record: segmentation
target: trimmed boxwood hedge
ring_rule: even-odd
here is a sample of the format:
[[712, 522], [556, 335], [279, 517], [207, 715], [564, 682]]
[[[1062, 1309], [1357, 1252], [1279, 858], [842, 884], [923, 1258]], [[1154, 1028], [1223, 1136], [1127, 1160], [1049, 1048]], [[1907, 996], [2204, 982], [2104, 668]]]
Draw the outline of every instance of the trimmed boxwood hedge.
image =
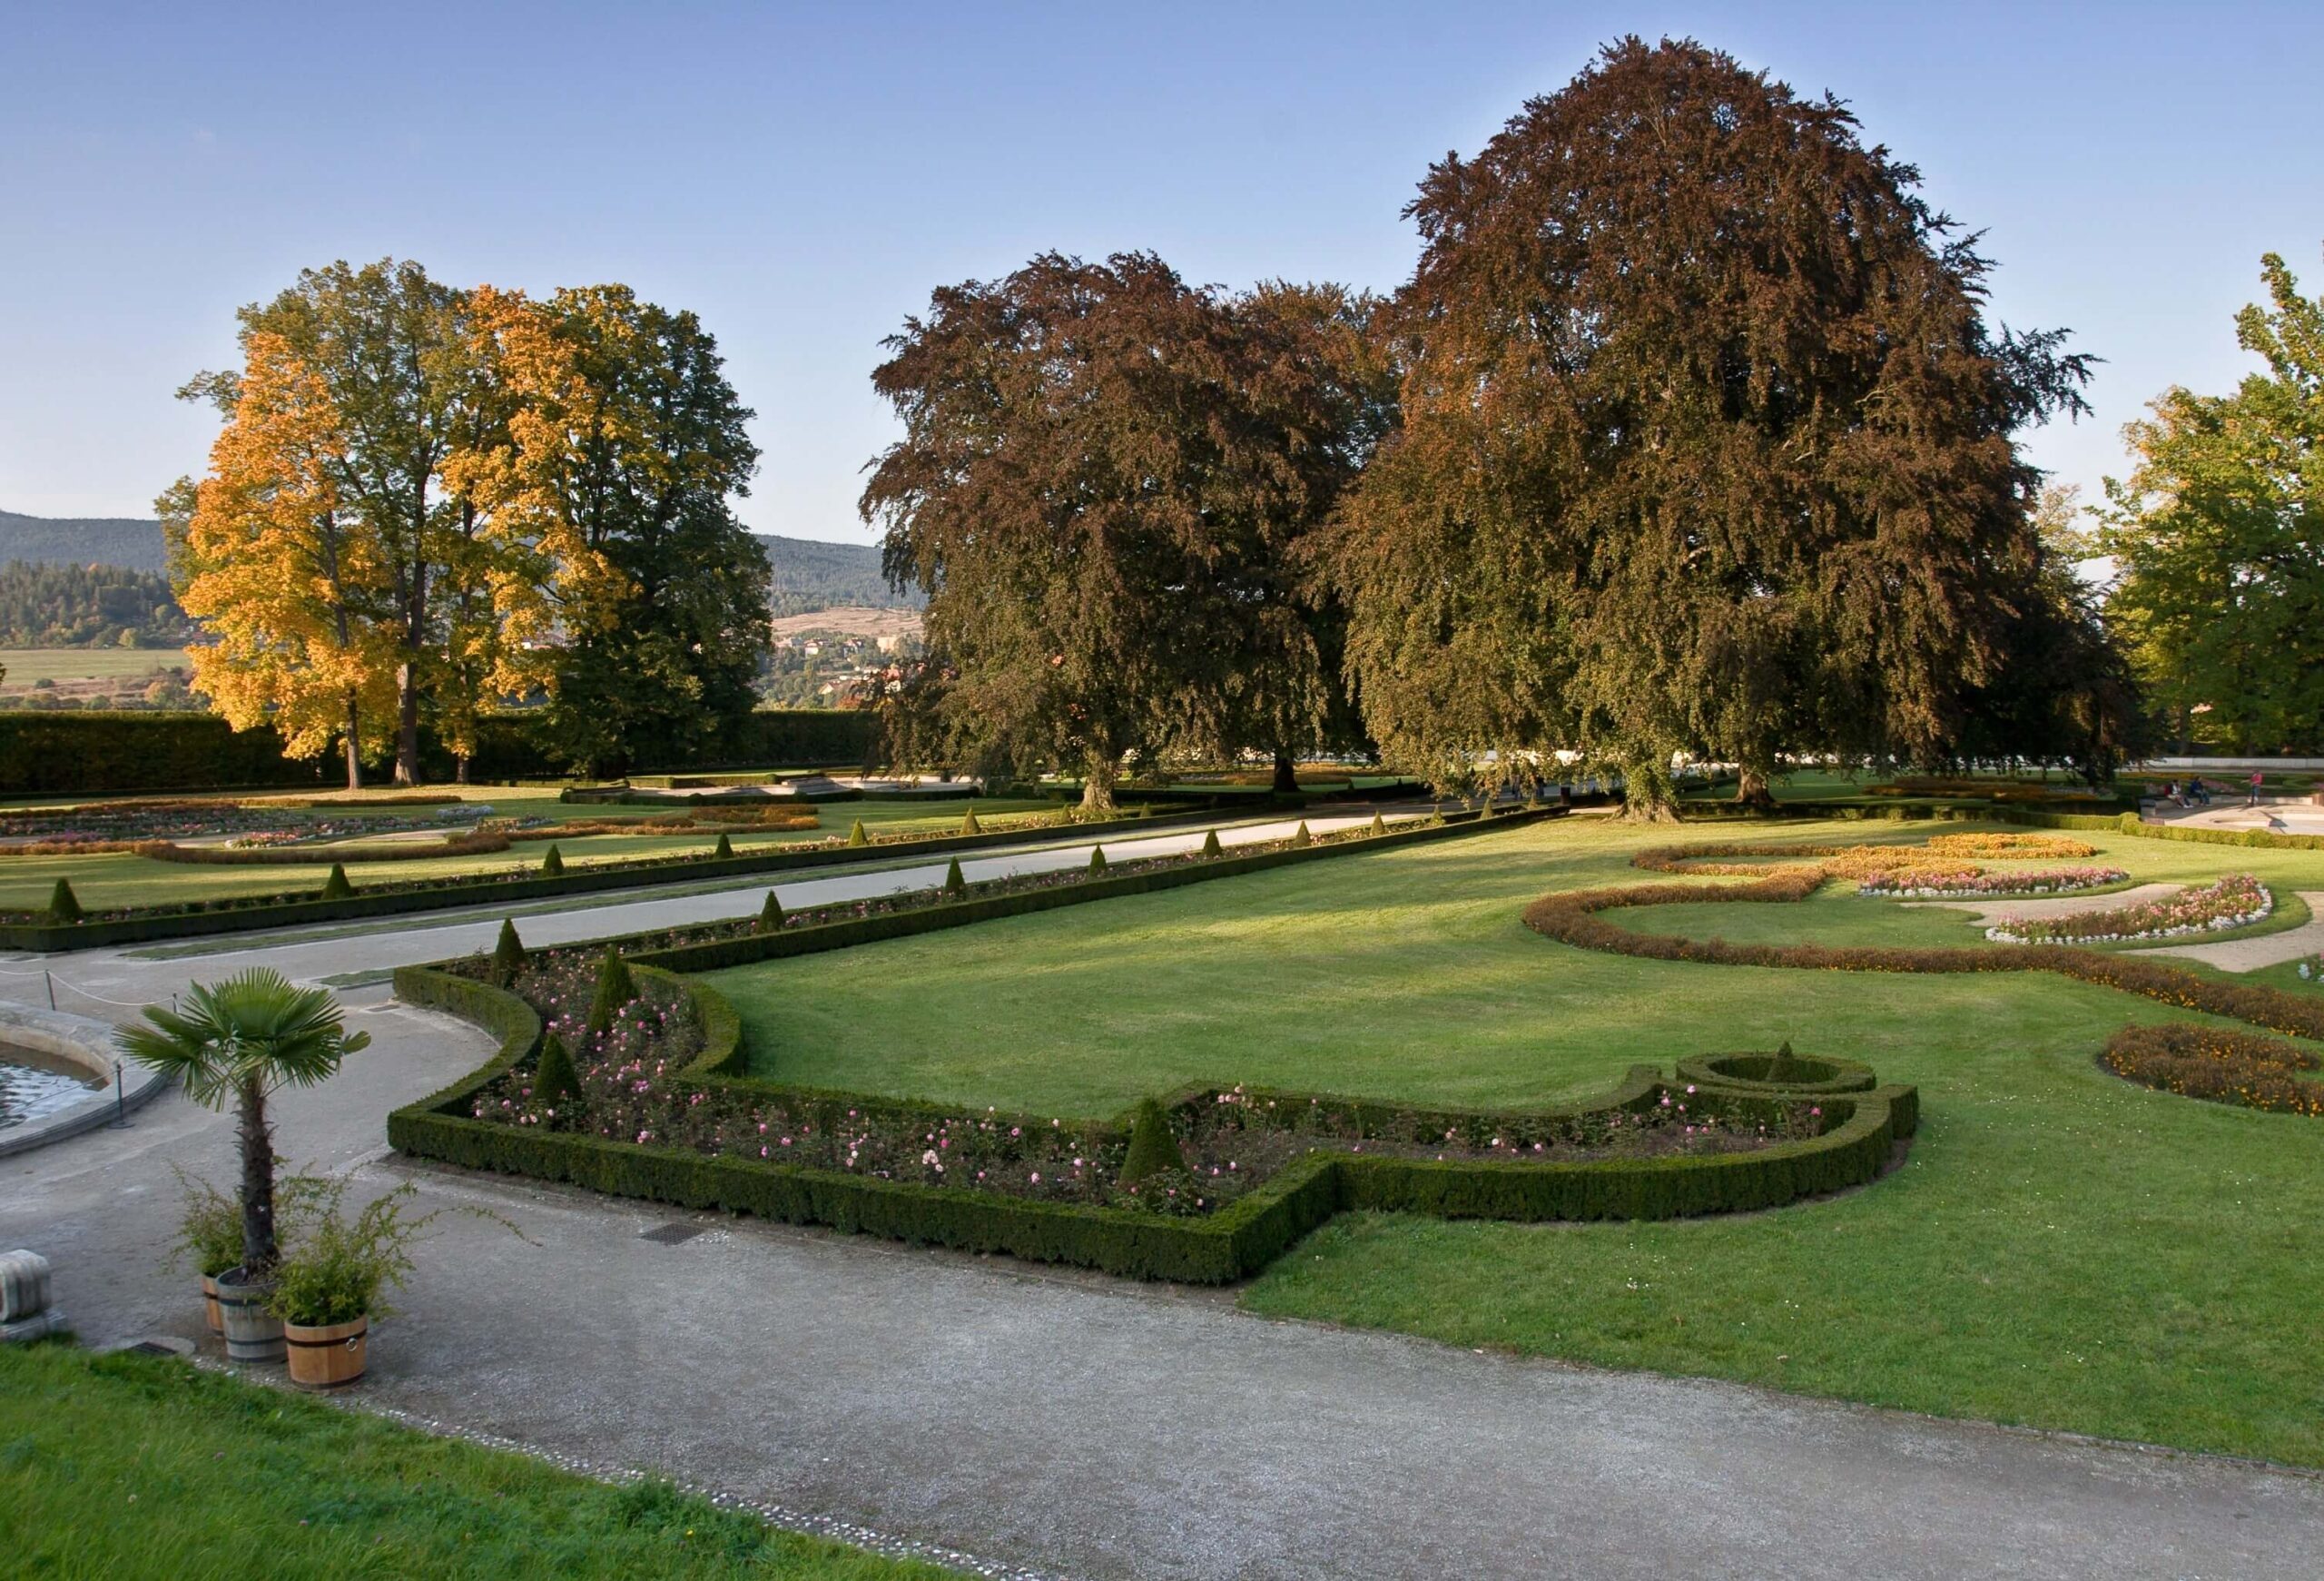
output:
[[1879, 1084], [1871, 1066], [1858, 1062], [1826, 1057], [1805, 1058], [1778, 1052], [1695, 1055], [1681, 1059], [1676, 1068], [1679, 1082], [1718, 1085], [1748, 1091], [1765, 1089], [1796, 1094], [1849, 1093], [1872, 1090]]
[[[872, 1179], [826, 1169], [486, 1122], [468, 1113], [476, 1093], [531, 1055], [540, 1038], [540, 1019], [515, 994], [432, 967], [405, 967], [395, 974], [399, 997], [477, 1021], [501, 1040], [493, 1058], [466, 1079], [389, 1117], [389, 1141], [401, 1151], [463, 1166], [566, 1182], [612, 1194], [978, 1251], [1091, 1268], [1127, 1277], [1220, 1285], [1254, 1273], [1337, 1212], [1358, 1208], [1515, 1220], [1652, 1219], [1768, 1208], [1875, 1180], [1917, 1125], [1916, 1094], [1903, 1086], [1820, 1099], [1827, 1130], [1817, 1137], [1738, 1154], [1564, 1163], [1417, 1160], [1322, 1149], [1294, 1161], [1259, 1187], [1206, 1219], [1182, 1218]], [[637, 972], [683, 986], [700, 1022], [705, 1045], [686, 1073], [703, 1085], [741, 1088], [797, 1107], [942, 1117], [957, 1108], [867, 1095], [793, 1088], [739, 1075], [743, 1048], [739, 1017], [721, 993], [640, 960]], [[1639, 1066], [1608, 1095], [1548, 1114], [1651, 1108], [1671, 1089], [1652, 1067]], [[1414, 1112], [1406, 1106], [1331, 1098], [1365, 1125], [1397, 1116], [1452, 1127], [1495, 1114], [1469, 1109]], [[1731, 1112], [1774, 1113], [1781, 1092], [1698, 1086]], [[1305, 1102], [1312, 1094], [1252, 1092], [1250, 1098]], [[1165, 1107], [1182, 1107], [1210, 1089], [1173, 1094]], [[1110, 1122], [1124, 1136], [1135, 1126], [1135, 1109]]]
[[[218, 716], [202, 712], [147, 710], [47, 712], [0, 711], [0, 795], [79, 795], [153, 791], [246, 789], [330, 785], [342, 771], [338, 758], [286, 759], [279, 735], [268, 726], [237, 733]], [[789, 709], [754, 711], [689, 764], [643, 766], [681, 771], [736, 766], [861, 765], [870, 754], [875, 718], [862, 710]], [[519, 715], [483, 719], [469, 772], [477, 782], [554, 777], [564, 771], [536, 742], [539, 719]], [[450, 778], [455, 761], [439, 742], [428, 736], [422, 742], [422, 767], [432, 778]]]
[[651, 858], [632, 865], [602, 865], [489, 880], [437, 881], [414, 888], [369, 887], [343, 899], [271, 896], [200, 903], [180, 909], [156, 908], [149, 914], [61, 924], [42, 920], [0, 923], [0, 948], [54, 954], [110, 945], [484, 905], [714, 878], [787, 871], [1018, 844], [1066, 843], [1119, 829], [1137, 835], [1213, 815], [1199, 814], [1129, 818], [1109, 823], [1019, 829], [861, 846], [823, 845], [757, 851], [729, 857]]
[[2263, 849], [2324, 850], [2324, 835], [2271, 833], [2265, 830], [2231, 830], [2145, 822], [2135, 811], [2109, 817], [2012, 810], [2000, 815], [2010, 821], [2029, 823], [2049, 827], [2113, 832], [2143, 838]]

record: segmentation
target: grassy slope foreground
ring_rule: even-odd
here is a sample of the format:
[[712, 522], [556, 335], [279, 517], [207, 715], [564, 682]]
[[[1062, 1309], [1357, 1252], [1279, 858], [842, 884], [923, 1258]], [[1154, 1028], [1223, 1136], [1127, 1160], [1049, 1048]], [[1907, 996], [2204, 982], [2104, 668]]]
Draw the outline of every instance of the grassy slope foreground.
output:
[[0, 1526], [8, 1535], [0, 1567], [15, 1576], [90, 1578], [311, 1577], [324, 1581], [371, 1576], [759, 1577], [786, 1581], [931, 1581], [951, 1573], [783, 1533], [655, 1484], [611, 1487], [522, 1457], [445, 1439], [162, 1359], [92, 1354], [52, 1344], [0, 1349]]
[[[1343, 1217], [1295, 1249], [1245, 1292], [1248, 1308], [1618, 1366], [1715, 1376], [1906, 1408], [2324, 1465], [2324, 1357], [2312, 1343], [2313, 1314], [2324, 1305], [2324, 1122], [2192, 1102], [2127, 1085], [2094, 1066], [2104, 1036], [2126, 1022], [2184, 1018], [2170, 1006], [2044, 975], [1901, 976], [1659, 963], [1581, 952], [1530, 934], [1518, 912], [1542, 891], [1641, 881], [1628, 855], [1671, 837], [1567, 823], [1324, 864], [718, 974], [745, 1012], [760, 1070], [792, 1081], [1077, 1114], [1101, 1114], [1184, 1081], [1238, 1081], [1467, 1103], [1546, 1101], [1600, 1088], [1631, 1062], [1789, 1040], [1802, 1052], [1858, 1058], [1922, 1090], [1923, 1130], [1901, 1171], [1854, 1195], [1748, 1218], [1541, 1227], [1400, 1217]], [[2324, 889], [2324, 853], [2245, 852], [2098, 835], [2105, 860], [2143, 883], [2250, 869], [2279, 886]], [[1978, 938], [1958, 913], [1911, 913], [1835, 889], [1782, 912], [1804, 935]], [[1767, 832], [1769, 839], [1907, 839], [1895, 825], [1801, 825]], [[1755, 937], [1787, 920], [1777, 908], [1734, 908], [1705, 928]]]

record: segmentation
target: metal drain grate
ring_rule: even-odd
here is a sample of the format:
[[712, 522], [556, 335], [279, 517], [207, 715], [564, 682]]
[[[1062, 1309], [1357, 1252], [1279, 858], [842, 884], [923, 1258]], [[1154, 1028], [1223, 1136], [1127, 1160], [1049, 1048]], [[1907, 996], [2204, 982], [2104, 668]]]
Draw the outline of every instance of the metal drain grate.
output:
[[704, 1232], [709, 1227], [700, 1222], [672, 1221], [641, 1232], [640, 1239], [665, 1245], [681, 1244]]

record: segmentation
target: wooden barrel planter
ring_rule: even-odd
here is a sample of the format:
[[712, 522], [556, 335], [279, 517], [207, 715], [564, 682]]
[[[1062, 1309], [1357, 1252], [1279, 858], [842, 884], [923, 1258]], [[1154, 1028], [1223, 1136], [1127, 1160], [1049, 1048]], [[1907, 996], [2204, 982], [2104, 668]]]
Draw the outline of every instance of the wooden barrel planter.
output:
[[368, 1315], [342, 1323], [312, 1327], [288, 1323], [281, 1326], [290, 1380], [300, 1387], [315, 1389], [334, 1389], [360, 1380], [367, 1365]]
[[202, 1274], [200, 1280], [203, 1299], [205, 1324], [212, 1334], [223, 1334], [223, 1325], [218, 1288], [213, 1275]]
[[285, 1351], [283, 1324], [265, 1308], [273, 1291], [271, 1280], [247, 1284], [235, 1281], [233, 1270], [216, 1278], [214, 1283], [229, 1360], [254, 1364], [282, 1362]]

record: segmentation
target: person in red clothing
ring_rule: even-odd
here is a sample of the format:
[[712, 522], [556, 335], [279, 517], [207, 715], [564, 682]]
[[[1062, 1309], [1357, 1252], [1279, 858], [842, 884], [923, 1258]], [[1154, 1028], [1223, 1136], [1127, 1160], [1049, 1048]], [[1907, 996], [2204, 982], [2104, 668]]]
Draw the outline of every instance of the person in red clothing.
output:
[[2264, 774], [2259, 770], [2254, 770], [2250, 778], [2250, 793], [2248, 805], [2251, 807], [2257, 807], [2260, 801]]

